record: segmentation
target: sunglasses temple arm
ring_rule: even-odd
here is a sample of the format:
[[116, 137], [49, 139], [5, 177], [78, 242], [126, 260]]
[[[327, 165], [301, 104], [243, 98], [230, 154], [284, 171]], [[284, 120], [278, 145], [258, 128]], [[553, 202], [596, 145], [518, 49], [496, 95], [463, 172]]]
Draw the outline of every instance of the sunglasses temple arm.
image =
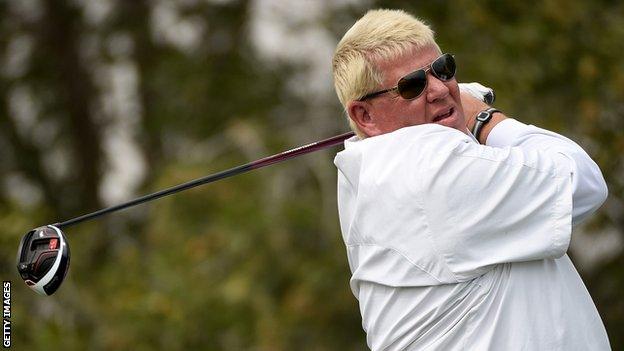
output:
[[395, 87], [383, 90], [368, 94], [357, 100], [358, 101], [363, 101], [367, 99], [372, 98], [385, 93], [395, 90], [399, 89], [398, 88], [396, 85]]

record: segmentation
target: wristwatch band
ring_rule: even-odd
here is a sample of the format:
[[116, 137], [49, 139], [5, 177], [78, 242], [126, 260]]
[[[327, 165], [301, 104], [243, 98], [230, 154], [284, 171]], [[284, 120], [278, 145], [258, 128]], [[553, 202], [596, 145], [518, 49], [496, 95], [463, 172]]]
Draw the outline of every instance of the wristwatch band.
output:
[[488, 123], [491, 119], [493, 114], [497, 112], [501, 112], [501, 111], [495, 108], [489, 108], [487, 109], [482, 111], [477, 114], [475, 124], [472, 131], [473, 136], [478, 140], [479, 140], [479, 136], [484, 125]]

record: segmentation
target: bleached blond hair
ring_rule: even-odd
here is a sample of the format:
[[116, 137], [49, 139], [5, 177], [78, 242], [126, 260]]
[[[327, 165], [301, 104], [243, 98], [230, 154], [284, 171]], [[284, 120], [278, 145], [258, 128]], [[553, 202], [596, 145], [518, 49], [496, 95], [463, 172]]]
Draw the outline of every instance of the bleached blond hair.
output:
[[[425, 22], [401, 10], [378, 9], [370, 10], [349, 29], [337, 45], [332, 62], [333, 75], [336, 92], [341, 103], [346, 110], [349, 102], [358, 99], [374, 90], [379, 88], [383, 81], [383, 76], [377, 67], [377, 63], [387, 60], [391, 60], [402, 56], [413, 50], [417, 50], [428, 45], [433, 45], [439, 49], [434, 39], [434, 32]], [[362, 138], [365, 137], [354, 122], [349, 118], [350, 127]]]

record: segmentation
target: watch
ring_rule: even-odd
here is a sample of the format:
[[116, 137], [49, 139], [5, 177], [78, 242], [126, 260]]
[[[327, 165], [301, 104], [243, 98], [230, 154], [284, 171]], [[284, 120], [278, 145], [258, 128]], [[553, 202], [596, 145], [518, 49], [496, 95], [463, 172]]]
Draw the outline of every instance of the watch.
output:
[[501, 112], [501, 111], [497, 109], [492, 107], [482, 111], [477, 114], [475, 124], [472, 130], [472, 133], [477, 140], [479, 140], [479, 135], [484, 125], [488, 123], [491, 119], [493, 114], [497, 112]]

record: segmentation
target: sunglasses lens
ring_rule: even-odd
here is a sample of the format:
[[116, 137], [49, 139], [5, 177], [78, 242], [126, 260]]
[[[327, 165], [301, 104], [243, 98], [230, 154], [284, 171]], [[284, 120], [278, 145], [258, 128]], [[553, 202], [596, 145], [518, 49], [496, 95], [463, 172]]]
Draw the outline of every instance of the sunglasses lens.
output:
[[398, 92], [402, 98], [407, 99], [412, 99], [418, 97], [422, 93], [426, 86], [426, 73], [422, 70], [418, 70], [407, 75], [399, 80], [398, 85]]
[[451, 54], [445, 54], [433, 62], [431, 66], [434, 74], [436, 75], [436, 77], [443, 81], [447, 81], [452, 79], [455, 75], [456, 71], [456, 62]]

